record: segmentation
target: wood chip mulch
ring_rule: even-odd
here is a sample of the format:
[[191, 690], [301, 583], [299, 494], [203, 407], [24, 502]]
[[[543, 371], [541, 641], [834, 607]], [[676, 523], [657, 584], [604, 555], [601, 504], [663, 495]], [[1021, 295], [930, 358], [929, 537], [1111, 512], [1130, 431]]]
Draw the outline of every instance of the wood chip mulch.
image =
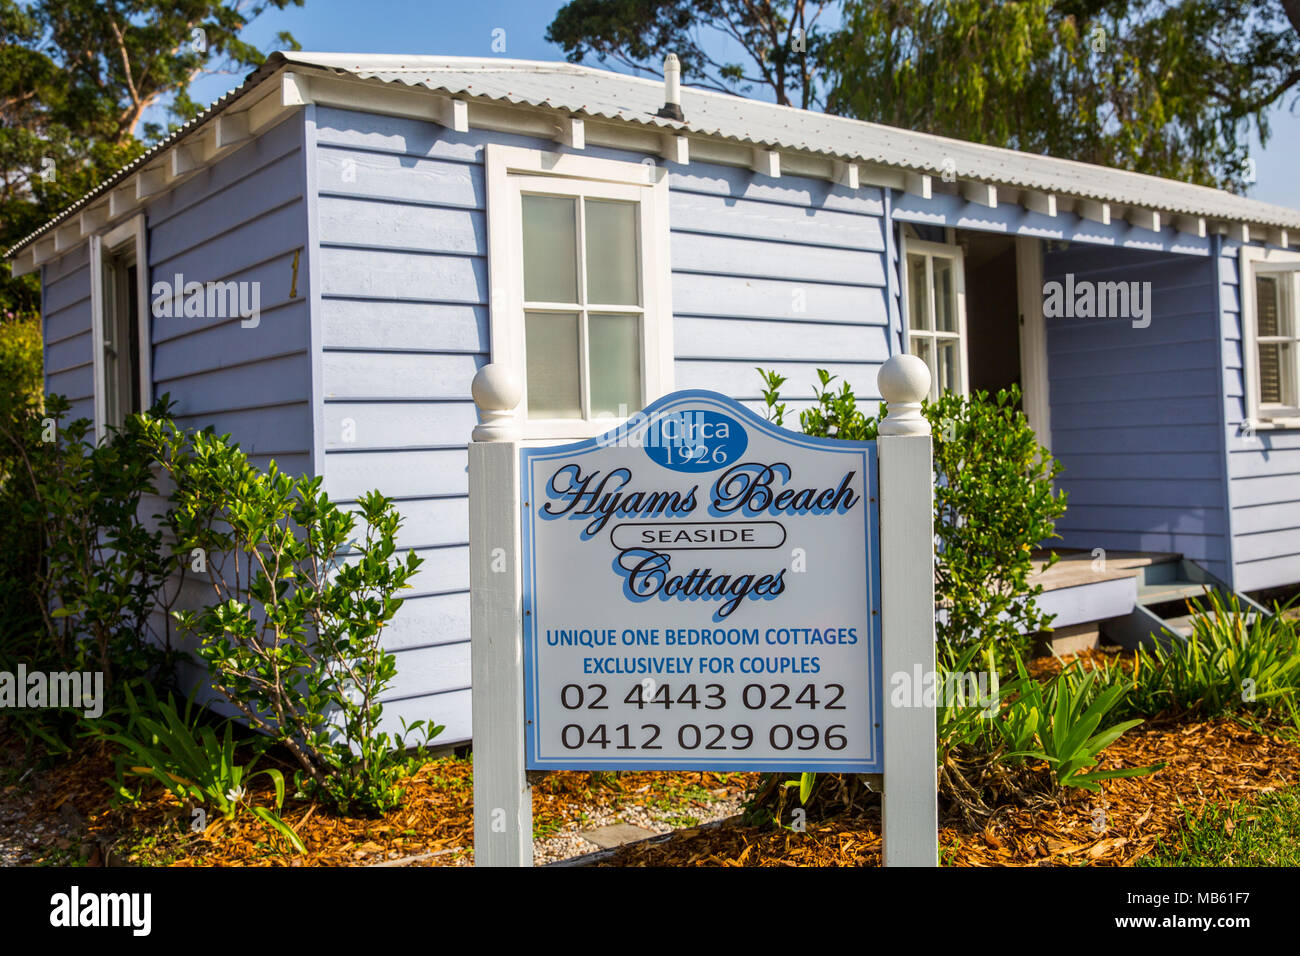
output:
[[[137, 806], [110, 807], [105, 779], [111, 776], [111, 760], [103, 752], [87, 749], [36, 773], [36, 788], [0, 787], [0, 808], [20, 807], [5, 824], [51, 842], [31, 850], [25, 862], [58, 861], [57, 849], [91, 863], [193, 866], [334, 866], [418, 861], [425, 865], [463, 865], [472, 860], [472, 785], [470, 761], [448, 756], [429, 763], [409, 783], [404, 807], [381, 819], [345, 818], [318, 806], [294, 802], [283, 814], [307, 845], [307, 854], [295, 854], [249, 813], [230, 821], [210, 820], [204, 833], [189, 832], [190, 811], [157, 789]], [[939, 839], [944, 862], [961, 866], [1036, 865], [1130, 865], [1150, 852], [1161, 838], [1176, 838], [1186, 808], [1196, 816], [1207, 803], [1229, 804], [1300, 783], [1300, 746], [1225, 718], [1195, 723], [1142, 725], [1107, 750], [1101, 768], [1167, 765], [1150, 776], [1107, 781], [1099, 795], [1077, 789], [1049, 807], [1001, 806], [981, 832], [974, 832], [945, 817]], [[880, 863], [879, 808], [869, 807], [860, 814], [808, 821], [804, 834], [774, 827], [747, 827], [736, 817], [715, 826], [679, 830], [664, 842], [625, 845], [601, 866], [872, 866]], [[534, 818], [540, 833], [573, 822], [584, 806], [616, 806], [649, 788], [659, 795], [690, 790], [742, 790], [754, 786], [756, 774], [626, 773], [607, 785], [585, 773], [556, 773], [534, 786]], [[258, 789], [254, 799], [265, 804], [268, 794]]]
[[[229, 821], [210, 817], [203, 832], [192, 832], [193, 812], [157, 786], [149, 786], [140, 804], [112, 806], [107, 780], [113, 776], [111, 756], [89, 745], [33, 774], [34, 788], [0, 787], [0, 817], [17, 831], [38, 835], [41, 846], [32, 847], [21, 862], [63, 862], [69, 853], [92, 865], [251, 866], [328, 866], [415, 862], [421, 865], [465, 865], [473, 859], [472, 765], [469, 759], [449, 756], [433, 760], [403, 784], [407, 792], [402, 806], [381, 819], [343, 817], [319, 805], [290, 801], [281, 813], [307, 847], [307, 854], [296, 853], [272, 830], [246, 812]], [[534, 787], [533, 814], [535, 829], [542, 834], [576, 821], [584, 809], [614, 806], [651, 796], [706, 791], [714, 796], [744, 793], [754, 784], [757, 774], [675, 773], [634, 772], [601, 779], [582, 772], [560, 772], [549, 775]], [[22, 752], [16, 740], [0, 738], [0, 764], [14, 765]], [[250, 789], [253, 803], [271, 805], [270, 784], [261, 778]], [[287, 780], [292, 768], [283, 767]]]
[[[1052, 865], [1131, 865], [1151, 851], [1162, 837], [1175, 838], [1186, 809], [1197, 816], [1208, 803], [1229, 804], [1300, 783], [1300, 748], [1279, 738], [1249, 729], [1228, 718], [1174, 726], [1138, 727], [1110, 747], [1099, 769], [1147, 766], [1165, 761], [1166, 767], [1148, 776], [1104, 781], [1102, 794], [1076, 790], [1056, 805], [1037, 808], [1003, 807], [980, 833], [972, 833], [952, 819], [940, 831], [941, 856], [946, 864], [961, 866]], [[808, 824], [804, 834], [771, 827], [746, 827], [737, 818], [716, 827], [680, 831], [665, 842], [624, 846], [602, 866], [875, 866], [880, 864], [880, 828], [878, 808], [852, 818], [840, 817]]]

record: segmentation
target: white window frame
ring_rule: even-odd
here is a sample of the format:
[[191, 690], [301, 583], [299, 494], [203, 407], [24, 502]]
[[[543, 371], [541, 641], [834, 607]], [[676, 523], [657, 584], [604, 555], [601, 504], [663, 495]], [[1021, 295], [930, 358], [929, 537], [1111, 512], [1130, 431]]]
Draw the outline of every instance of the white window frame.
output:
[[[901, 320], [905, 351], [914, 355], [912, 343], [914, 335], [936, 340], [936, 346], [932, 351], [935, 364], [931, 371], [930, 401], [939, 398], [937, 339], [957, 339], [960, 364], [959, 395], [969, 394], [969, 367], [964, 278], [964, 256], [961, 247], [954, 243], [940, 243], [912, 238], [904, 228], [900, 239], [899, 268], [901, 292]], [[935, 257], [953, 259], [957, 328], [957, 333], [938, 332], [936, 328], [935, 286], [933, 272], [933, 261]], [[910, 327], [911, 297], [908, 260], [909, 255], [925, 256], [927, 288], [931, 291], [926, 306], [931, 331], [915, 331]]]
[[1246, 419], [1253, 427], [1267, 429], [1300, 428], [1300, 395], [1297, 406], [1265, 405], [1261, 402], [1260, 387], [1258, 317], [1255, 279], [1257, 274], [1271, 272], [1291, 275], [1287, 296], [1291, 312], [1292, 341], [1296, 344], [1291, 350], [1293, 366], [1291, 373], [1300, 391], [1300, 253], [1254, 246], [1243, 246], [1240, 251], [1240, 289]]
[[[542, 191], [554, 195], [604, 194], [637, 202], [640, 252], [642, 389], [645, 405], [674, 389], [667, 170], [653, 163], [633, 163], [493, 144], [486, 145], [487, 218], [490, 284], [489, 330], [492, 362], [514, 368], [524, 389], [515, 416], [523, 439], [574, 439], [592, 437], [617, 426], [626, 419], [611, 417], [570, 419], [529, 419], [527, 414], [521, 202], [521, 193]], [[587, 360], [585, 341], [583, 361]]]
[[128, 250], [135, 256], [137, 289], [137, 314], [140, 380], [140, 405], [146, 410], [152, 403], [151, 341], [149, 315], [147, 239], [145, 215], [139, 214], [101, 235], [91, 236], [89, 240], [91, 291], [94, 382], [94, 415], [96, 440], [102, 440], [107, 432], [107, 371], [105, 359], [107, 308], [104, 292], [104, 268], [108, 260]]

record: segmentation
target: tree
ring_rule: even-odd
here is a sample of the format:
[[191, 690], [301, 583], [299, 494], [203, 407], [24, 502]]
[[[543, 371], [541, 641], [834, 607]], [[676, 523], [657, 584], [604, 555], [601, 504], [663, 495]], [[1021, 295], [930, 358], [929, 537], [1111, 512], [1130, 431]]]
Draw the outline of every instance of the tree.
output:
[[[670, 51], [680, 58], [684, 81], [721, 92], [749, 92], [756, 86], [767, 89], [781, 105], [818, 106], [816, 70], [827, 35], [817, 25], [826, 8], [836, 5], [832, 0], [572, 0], [560, 9], [548, 28], [546, 39], [561, 46], [570, 62], [579, 62], [592, 54], [602, 63], [609, 59], [636, 71], [661, 76], [662, 59]], [[712, 47], [696, 39], [702, 28], [739, 45], [748, 58], [748, 63], [724, 62], [711, 53]]]
[[[1253, 125], [1263, 142], [1269, 137], [1268, 110], [1300, 84], [1300, 0], [893, 0], [846, 0], [842, 3], [766, 3], [759, 0], [573, 0], [559, 11], [547, 34], [575, 63], [589, 56], [653, 73], [664, 53], [675, 52], [682, 58], [684, 79], [709, 88], [741, 93], [764, 86], [778, 101], [900, 127], [1239, 190], [1252, 178], [1245, 148]], [[750, 63], [720, 63], [700, 38], [709, 33], [739, 42]], [[790, 37], [807, 21], [806, 51], [794, 51]], [[839, 6], [839, 28], [814, 27], [831, 16]]]
[[1300, 35], [1277, 0], [1186, 0], [1179, 2], [1128, 0], [1025, 0], [1004, 4], [965, 0], [931, 3], [912, 0], [849, 0], [844, 7], [843, 28], [825, 49], [826, 67], [834, 75], [827, 108], [842, 114], [907, 128], [1239, 190], [1251, 179], [1245, 149], [1252, 122], [1267, 140], [1267, 110], [1300, 82]]
[[[196, 114], [200, 108], [188, 95], [189, 84], [203, 72], [245, 70], [263, 63], [264, 54], [240, 38], [248, 23], [268, 9], [302, 5], [303, 0], [36, 0], [22, 3], [0, 0], [0, 248], [6, 248], [67, 207], [167, 132], [161, 124], [144, 121], [148, 109], [166, 102], [172, 125]], [[0, 313], [33, 313], [39, 306], [39, 292], [34, 276], [0, 279]], [[291, 36], [281, 33], [279, 42], [297, 47]]]

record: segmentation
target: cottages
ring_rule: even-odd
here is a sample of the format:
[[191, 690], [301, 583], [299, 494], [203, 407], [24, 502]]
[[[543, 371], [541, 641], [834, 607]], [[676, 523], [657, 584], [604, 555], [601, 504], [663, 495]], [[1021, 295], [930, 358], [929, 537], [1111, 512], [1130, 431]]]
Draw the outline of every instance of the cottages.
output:
[[789, 376], [788, 393], [800, 398], [823, 366], [871, 401], [880, 363], [902, 351], [925, 359], [937, 390], [991, 390], [1018, 382], [1036, 435], [1061, 460], [1069, 504], [1056, 544], [1079, 552], [1044, 600], [1062, 627], [1142, 630], [1144, 608], [1206, 580], [1248, 592], [1300, 582], [1300, 250], [1300, 212], [1178, 182], [952, 140], [711, 93], [565, 64], [442, 57], [280, 53], [202, 115], [7, 253], [17, 272], [41, 272], [47, 390], [64, 394], [101, 429], [170, 392], [180, 422], [232, 433], [259, 462], [322, 476], [329, 495], [346, 503], [375, 486], [398, 501], [406, 520], [401, 540], [426, 560], [388, 638], [400, 668], [385, 711], [390, 718], [437, 716], [447, 742], [470, 738], [466, 442], [477, 419], [469, 382], [488, 361], [515, 367], [527, 389], [517, 415], [526, 438], [554, 442], [594, 435], [672, 389], [710, 388], [757, 406], [760, 365]]

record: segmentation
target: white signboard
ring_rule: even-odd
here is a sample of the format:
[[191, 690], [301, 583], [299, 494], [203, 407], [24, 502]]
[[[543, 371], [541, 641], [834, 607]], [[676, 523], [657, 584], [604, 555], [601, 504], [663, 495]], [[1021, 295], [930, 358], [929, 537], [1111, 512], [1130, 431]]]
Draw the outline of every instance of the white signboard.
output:
[[880, 607], [875, 443], [818, 439], [777, 427], [721, 394], [683, 390], [659, 400], [612, 433], [573, 445], [521, 449], [526, 737], [526, 766], [538, 769], [677, 769], [881, 772]]

